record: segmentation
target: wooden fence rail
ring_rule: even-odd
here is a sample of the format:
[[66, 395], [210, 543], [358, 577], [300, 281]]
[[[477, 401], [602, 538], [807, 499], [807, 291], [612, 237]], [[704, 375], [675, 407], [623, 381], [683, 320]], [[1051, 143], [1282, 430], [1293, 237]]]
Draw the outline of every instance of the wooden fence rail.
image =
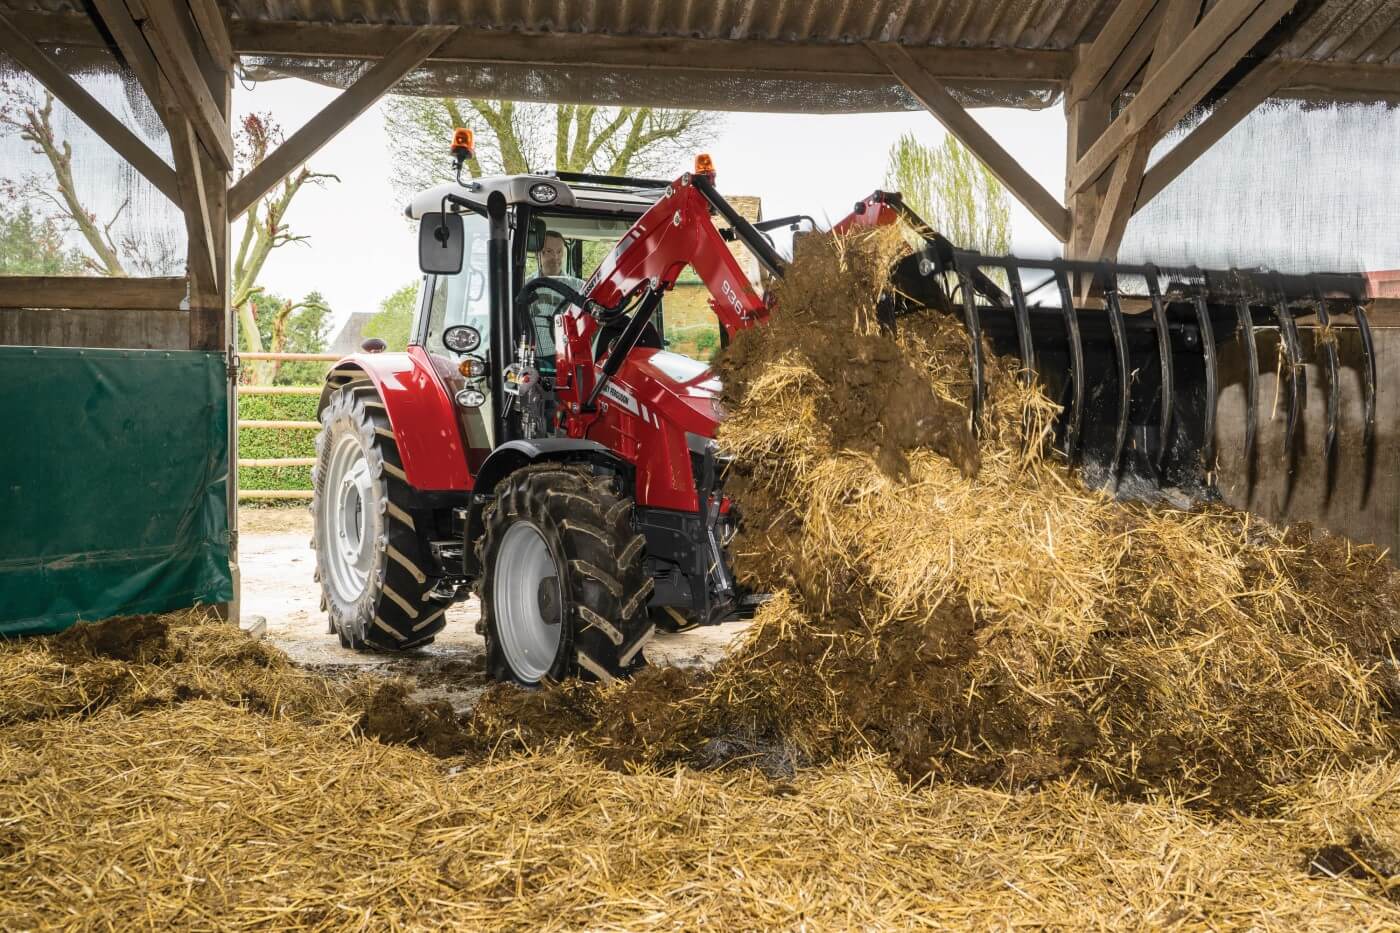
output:
[[[284, 386], [250, 384], [237, 386], [238, 396], [318, 396], [322, 390], [321, 386]], [[241, 360], [248, 361], [334, 362], [340, 359], [340, 355], [319, 353], [293, 353], [248, 352], [240, 354]], [[282, 430], [318, 430], [321, 424], [316, 421], [293, 420], [239, 419], [238, 428]], [[315, 457], [276, 457], [272, 458], [241, 458], [236, 462], [239, 468], [311, 467], [316, 463]], [[311, 489], [239, 489], [239, 500], [262, 500], [311, 499]]]

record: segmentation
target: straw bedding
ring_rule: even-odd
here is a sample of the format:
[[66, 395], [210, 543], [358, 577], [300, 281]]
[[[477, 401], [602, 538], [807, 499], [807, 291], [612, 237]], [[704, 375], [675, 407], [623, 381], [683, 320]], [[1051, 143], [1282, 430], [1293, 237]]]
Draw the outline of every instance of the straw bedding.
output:
[[773, 326], [741, 336], [721, 362], [731, 414], [721, 440], [737, 458], [729, 482], [746, 515], [737, 565], [751, 584], [776, 593], [739, 649], [710, 673], [652, 669], [627, 685], [491, 691], [468, 717], [409, 700], [403, 684], [324, 680], [196, 613], [118, 621], [0, 648], [0, 926], [465, 926], [487, 928], [1007, 926], [1393, 928], [1400, 924], [1400, 778], [1396, 726], [1400, 583], [1379, 554], [1302, 528], [1279, 530], [1215, 505], [1189, 512], [1120, 503], [1086, 489], [1043, 451], [1054, 407], [994, 363], [987, 425], [977, 441], [966, 428], [963, 332], [935, 318], [902, 317], [897, 338], [874, 328], [874, 300], [897, 242], [880, 236], [857, 240], [809, 239], [783, 288]]

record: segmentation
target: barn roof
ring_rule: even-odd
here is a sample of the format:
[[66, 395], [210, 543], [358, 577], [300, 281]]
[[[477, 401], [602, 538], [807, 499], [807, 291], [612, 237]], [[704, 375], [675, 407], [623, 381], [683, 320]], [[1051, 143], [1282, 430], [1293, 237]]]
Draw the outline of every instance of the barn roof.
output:
[[[1116, 6], [1144, 0], [529, 0], [437, 0], [417, 3], [382, 0], [227, 0], [232, 41], [254, 78], [293, 73], [341, 86], [364, 69], [360, 62], [382, 57], [416, 26], [435, 25], [461, 27], [400, 89], [408, 92], [478, 94], [587, 102], [699, 106], [726, 109], [821, 111], [914, 109], [920, 106], [863, 43], [898, 43], [966, 103], [1040, 108], [1055, 102], [1073, 70], [1073, 47], [1093, 41]], [[1302, 0], [1252, 51], [1250, 57], [1303, 62], [1283, 93], [1320, 99], [1381, 99], [1400, 95], [1400, 0]], [[0, 0], [41, 44], [100, 43], [80, 0]]]

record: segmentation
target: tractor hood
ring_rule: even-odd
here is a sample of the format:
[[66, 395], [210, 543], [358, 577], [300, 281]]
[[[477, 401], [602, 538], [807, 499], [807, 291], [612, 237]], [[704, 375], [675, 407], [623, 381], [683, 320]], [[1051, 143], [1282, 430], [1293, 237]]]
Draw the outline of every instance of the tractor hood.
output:
[[617, 375], [617, 380], [631, 389], [643, 405], [687, 431], [712, 438], [723, 414], [719, 401], [721, 383], [707, 365], [689, 357], [663, 350], [637, 348], [633, 350]]

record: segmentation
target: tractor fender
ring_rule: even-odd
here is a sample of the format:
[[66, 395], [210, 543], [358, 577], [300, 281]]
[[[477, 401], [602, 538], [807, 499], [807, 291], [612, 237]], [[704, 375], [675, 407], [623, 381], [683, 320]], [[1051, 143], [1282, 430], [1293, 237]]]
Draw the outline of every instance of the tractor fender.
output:
[[369, 381], [374, 387], [390, 421], [408, 485], [419, 491], [465, 492], [472, 488], [465, 447], [453, 402], [422, 348], [414, 346], [406, 352], [352, 354], [343, 358], [328, 372], [317, 409], [318, 420], [333, 391], [351, 383]]
[[499, 446], [487, 457], [474, 479], [472, 503], [468, 512], [465, 531], [464, 568], [468, 576], [476, 577], [481, 571], [476, 546], [484, 530], [482, 512], [496, 484], [514, 471], [534, 463], [550, 461], [563, 462], [586, 462], [623, 472], [631, 466], [606, 447], [594, 441], [570, 438], [544, 438], [529, 440], [513, 440]]
[[595, 441], [570, 438], [541, 438], [526, 440], [513, 440], [501, 445], [491, 452], [476, 475], [473, 490], [477, 495], [487, 496], [502, 478], [522, 467], [540, 461], [591, 462], [621, 470], [626, 464], [614, 451]]

